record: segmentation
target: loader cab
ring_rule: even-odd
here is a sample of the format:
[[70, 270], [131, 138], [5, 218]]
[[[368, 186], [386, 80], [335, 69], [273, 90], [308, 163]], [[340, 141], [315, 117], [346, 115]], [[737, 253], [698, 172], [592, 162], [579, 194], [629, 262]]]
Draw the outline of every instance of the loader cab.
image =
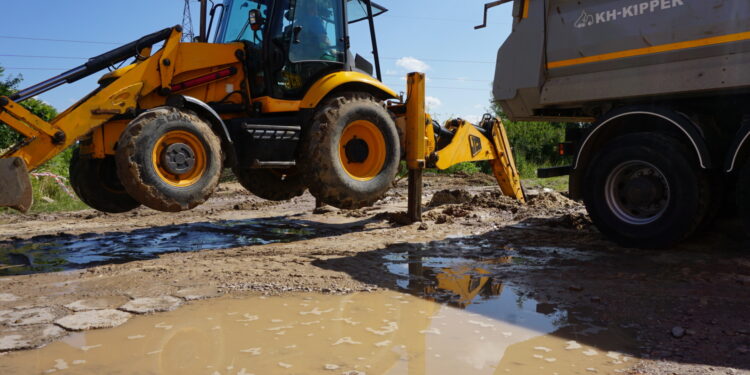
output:
[[[217, 33], [214, 39], [214, 43], [245, 43], [246, 61], [252, 97], [268, 96], [283, 100], [300, 100], [312, 84], [325, 75], [338, 71], [355, 70], [373, 75], [373, 65], [360, 56], [353, 57], [349, 51], [348, 23], [370, 20], [372, 43], [376, 47], [373, 18], [388, 10], [367, 0], [226, 0], [212, 9], [212, 14], [220, 11]], [[372, 10], [368, 13], [368, 4]]]

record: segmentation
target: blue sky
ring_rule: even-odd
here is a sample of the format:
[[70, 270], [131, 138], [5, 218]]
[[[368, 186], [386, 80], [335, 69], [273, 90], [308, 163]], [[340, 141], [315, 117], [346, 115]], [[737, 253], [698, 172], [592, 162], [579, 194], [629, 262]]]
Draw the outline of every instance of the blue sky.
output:
[[[481, 23], [484, 0], [447, 1], [443, 0], [377, 0], [390, 11], [376, 19], [384, 82], [397, 91], [405, 91], [405, 76], [408, 71], [419, 69], [427, 73], [427, 92], [430, 111], [441, 120], [454, 115], [475, 120], [488, 108], [497, 50], [509, 33], [512, 21], [510, 3], [490, 10], [489, 27], [475, 31], [472, 26]], [[6, 68], [6, 75], [23, 74], [25, 88], [85, 62], [85, 58], [94, 56], [159, 29], [182, 23], [183, 0], [133, 0], [125, 1], [79, 0], [71, 1], [49, 0], [6, 1], [3, 8], [4, 19], [0, 27], [0, 65]], [[39, 97], [62, 111], [96, 86], [96, 75], [70, 85], [64, 85]], [[371, 57], [368, 31], [363, 22], [351, 29], [353, 51]], [[191, 1], [196, 31], [198, 1]], [[35, 40], [54, 39], [67, 41]], [[45, 57], [23, 57], [17, 55]], [[97, 42], [84, 43], [71, 41]]]

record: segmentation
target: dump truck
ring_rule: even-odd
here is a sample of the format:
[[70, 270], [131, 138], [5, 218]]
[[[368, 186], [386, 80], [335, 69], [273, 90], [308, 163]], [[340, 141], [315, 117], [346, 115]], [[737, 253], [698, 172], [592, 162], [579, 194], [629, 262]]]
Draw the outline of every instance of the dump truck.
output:
[[570, 166], [539, 170], [540, 177], [570, 175], [571, 198], [582, 199], [594, 223], [602, 233], [624, 245], [642, 247], [667, 247], [685, 239], [697, 230], [711, 224], [719, 213], [736, 207], [750, 230], [750, 111], [748, 104], [750, 88], [750, 1], [738, 0], [502, 0], [487, 4], [486, 9], [512, 1], [513, 24], [511, 33], [499, 49], [493, 88], [494, 99], [510, 120], [568, 122], [570, 126], [559, 152], [573, 156]]
[[[200, 32], [197, 39], [183, 42], [181, 26], [166, 28], [88, 60], [85, 64], [7, 97], [0, 97], [0, 121], [19, 132], [24, 138], [0, 157], [0, 205], [26, 211], [33, 204], [28, 173], [68, 148], [75, 147], [70, 167], [70, 181], [78, 197], [91, 208], [110, 213], [124, 213], [143, 205], [160, 211], [175, 212], [191, 209], [205, 202], [216, 188], [222, 169], [231, 168], [241, 184], [251, 193], [268, 200], [288, 200], [308, 190], [321, 202], [340, 208], [357, 208], [375, 203], [391, 186], [403, 159], [416, 178], [427, 165], [443, 169], [459, 162], [489, 160], [504, 192], [523, 201], [524, 197], [501, 121], [488, 115], [477, 126], [459, 119], [438, 125], [425, 111], [425, 76], [418, 73], [410, 74], [406, 99], [382, 83], [374, 19], [387, 9], [369, 0], [225, 0], [208, 9], [208, 1], [201, 0]], [[25, 100], [62, 85], [76, 81], [120, 64], [124, 65], [100, 76], [97, 88], [48, 123], [19, 105]], [[374, 62], [350, 53], [349, 24], [368, 21]]]

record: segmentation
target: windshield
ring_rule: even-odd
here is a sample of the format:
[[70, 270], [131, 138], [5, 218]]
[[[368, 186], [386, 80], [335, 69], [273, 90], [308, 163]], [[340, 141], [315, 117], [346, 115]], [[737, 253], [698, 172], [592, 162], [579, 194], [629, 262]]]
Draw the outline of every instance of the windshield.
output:
[[266, 19], [268, 15], [268, 8], [267, 4], [269, 0], [225, 0], [224, 6], [226, 10], [222, 16], [219, 30], [215, 40], [216, 43], [228, 43], [243, 40], [259, 45], [262, 43], [263, 29], [253, 30], [248, 23], [248, 15], [250, 10], [257, 8]]
[[[367, 19], [367, 8], [365, 2], [361, 0], [347, 0], [347, 15], [348, 23], [355, 23]], [[378, 4], [372, 3], [372, 9], [374, 18], [375, 17], [384, 13], [388, 10]]]
[[291, 16], [293, 20], [291, 28], [287, 31], [291, 32], [291, 45], [289, 55], [291, 62], [310, 61], [324, 61], [343, 62], [346, 48], [344, 41], [344, 32], [343, 13], [340, 0], [297, 0]]

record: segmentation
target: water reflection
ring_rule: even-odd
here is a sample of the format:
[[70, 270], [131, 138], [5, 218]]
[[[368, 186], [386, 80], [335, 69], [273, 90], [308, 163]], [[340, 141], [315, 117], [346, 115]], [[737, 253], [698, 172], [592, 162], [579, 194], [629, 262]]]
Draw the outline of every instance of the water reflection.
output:
[[567, 324], [567, 311], [557, 309], [552, 305], [538, 302], [526, 296], [515, 288], [506, 286], [501, 279], [495, 276], [493, 271], [513, 262], [513, 256], [507, 256], [477, 260], [476, 259], [422, 256], [419, 252], [411, 252], [395, 253], [384, 256], [386, 269], [399, 276], [398, 285], [405, 290], [424, 299], [448, 305], [518, 325], [522, 325], [547, 334]]

